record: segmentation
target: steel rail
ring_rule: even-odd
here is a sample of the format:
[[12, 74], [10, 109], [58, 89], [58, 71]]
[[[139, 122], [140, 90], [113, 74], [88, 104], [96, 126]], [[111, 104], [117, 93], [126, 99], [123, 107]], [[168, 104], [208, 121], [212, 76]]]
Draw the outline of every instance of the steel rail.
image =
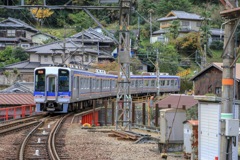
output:
[[21, 145], [20, 151], [19, 154], [19, 160], [24, 160], [24, 150], [27, 143], [31, 136], [43, 123], [43, 121], [39, 121], [41, 122], [37, 122], [39, 123], [27, 136], [24, 140], [22, 144]]
[[55, 144], [56, 134], [60, 128], [63, 121], [64, 120], [71, 114], [68, 114], [58, 120], [58, 122], [57, 122], [52, 130], [49, 135], [48, 140], [48, 147], [49, 153], [51, 157], [52, 160], [60, 160], [60, 158], [56, 150]]

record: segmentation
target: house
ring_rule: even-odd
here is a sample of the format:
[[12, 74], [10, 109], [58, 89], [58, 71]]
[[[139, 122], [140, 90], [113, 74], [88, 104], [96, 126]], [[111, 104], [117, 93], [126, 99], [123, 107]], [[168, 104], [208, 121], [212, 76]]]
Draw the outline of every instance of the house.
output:
[[[179, 37], [183, 36], [191, 32], [197, 32], [199, 31], [202, 24], [202, 22], [204, 19], [199, 15], [193, 13], [189, 13], [184, 11], [172, 11], [169, 13], [164, 17], [158, 19], [157, 21], [160, 22], [160, 29], [156, 31], [153, 32], [152, 37], [150, 41], [151, 42], [153, 43], [157, 41], [164, 42], [168, 42], [168, 38], [166, 35], [169, 31], [169, 29], [173, 21], [178, 20], [180, 23], [179, 33]], [[212, 29], [210, 30], [211, 34], [210, 42], [214, 41], [215, 40], [219, 40], [222, 34], [223, 37], [224, 33], [219, 30], [221, 29]]]
[[28, 93], [32, 94], [33, 92], [33, 82], [17, 82], [15, 83], [11, 86], [2, 90], [0, 90], [0, 94], [3, 93]]
[[41, 33], [41, 32], [24, 22], [18, 19], [10, 18], [9, 18], [0, 22], [0, 49], [3, 49], [7, 47], [8, 46], [20, 47], [24, 48], [28, 48], [32, 46], [41, 44], [47, 39], [51, 39], [54, 37], [46, 34], [42, 41], [39, 41], [39, 39], [35, 41], [37, 38], [33, 38], [37, 36], [36, 35]]
[[115, 47], [116, 47], [113, 39], [107, 36], [105, 36], [99, 28], [93, 29], [94, 28], [90, 28], [86, 30], [85, 30], [74, 35], [67, 39], [71, 39], [74, 43], [83, 45], [85, 49], [86, 48], [93, 49], [98, 51], [98, 60], [99, 62], [107, 60], [112, 61], [114, 61], [114, 58], [111, 54]]
[[[222, 70], [223, 72], [222, 65], [224, 64], [220, 63], [213, 63], [207, 67], [203, 70], [191, 78], [190, 80], [194, 81], [193, 82], [194, 95], [204, 95], [210, 93], [210, 94], [214, 94], [220, 97], [221, 97], [222, 89]], [[236, 80], [235, 87], [236, 91], [235, 93], [235, 97], [238, 98], [240, 94], [240, 63], [237, 63], [236, 66]]]

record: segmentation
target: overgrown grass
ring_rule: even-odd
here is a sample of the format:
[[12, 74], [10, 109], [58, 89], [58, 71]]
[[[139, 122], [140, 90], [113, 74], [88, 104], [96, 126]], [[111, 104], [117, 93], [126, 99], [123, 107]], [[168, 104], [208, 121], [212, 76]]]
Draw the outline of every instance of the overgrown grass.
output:
[[57, 29], [59, 28], [52, 29], [54, 28], [49, 29], [51, 28], [39, 28], [37, 29], [44, 33], [49, 34], [56, 37], [60, 39], [63, 39], [65, 36], [66, 38], [71, 36], [77, 33], [75, 29], [76, 28], [72, 28], [68, 29], [70, 28], [63, 29], [65, 28], [61, 28]]

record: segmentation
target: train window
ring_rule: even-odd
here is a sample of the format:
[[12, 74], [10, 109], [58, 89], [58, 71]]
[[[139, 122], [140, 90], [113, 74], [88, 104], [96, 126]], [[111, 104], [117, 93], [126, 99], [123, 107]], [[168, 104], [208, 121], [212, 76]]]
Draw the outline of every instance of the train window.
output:
[[59, 69], [59, 75], [58, 79], [59, 87], [59, 92], [68, 92], [69, 90], [69, 71], [64, 69]]
[[171, 80], [171, 86], [174, 86], [174, 80]]
[[165, 80], [161, 80], [161, 86], [164, 86], [165, 84]]
[[155, 80], [151, 80], [151, 86], [154, 87], [155, 85]]
[[168, 87], [170, 83], [169, 80], [166, 80], [166, 84]]
[[92, 79], [92, 89], [95, 89], [95, 79]]
[[50, 92], [55, 92], [55, 77], [49, 77], [48, 90]]
[[142, 87], [143, 87], [143, 81], [141, 79], [139, 82], [139, 86]]
[[137, 89], [138, 85], [138, 80], [135, 80], [135, 86]]
[[149, 85], [149, 81], [147, 80], [144, 81], [144, 86], [148, 86]]
[[179, 81], [175, 80], [175, 86], [178, 86], [178, 82]]
[[130, 86], [131, 84], [131, 88], [132, 87], [136, 86], [135, 85], [134, 81], [135, 83], [135, 80], [131, 80], [130, 84], [131, 82]]
[[116, 81], [114, 80], [112, 80], [112, 88], [116, 88]]
[[40, 70], [36, 70], [35, 73], [35, 91], [44, 92], [45, 90], [45, 69], [38, 69]]
[[74, 86], [72, 87], [77, 88], [77, 77], [74, 77]]

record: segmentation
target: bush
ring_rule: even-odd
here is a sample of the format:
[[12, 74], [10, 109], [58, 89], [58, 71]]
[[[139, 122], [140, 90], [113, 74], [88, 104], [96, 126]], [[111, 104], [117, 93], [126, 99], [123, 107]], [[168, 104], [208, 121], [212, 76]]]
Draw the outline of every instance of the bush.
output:
[[221, 41], [213, 41], [210, 46], [210, 49], [217, 50], [222, 50], [223, 48], [223, 42]]

